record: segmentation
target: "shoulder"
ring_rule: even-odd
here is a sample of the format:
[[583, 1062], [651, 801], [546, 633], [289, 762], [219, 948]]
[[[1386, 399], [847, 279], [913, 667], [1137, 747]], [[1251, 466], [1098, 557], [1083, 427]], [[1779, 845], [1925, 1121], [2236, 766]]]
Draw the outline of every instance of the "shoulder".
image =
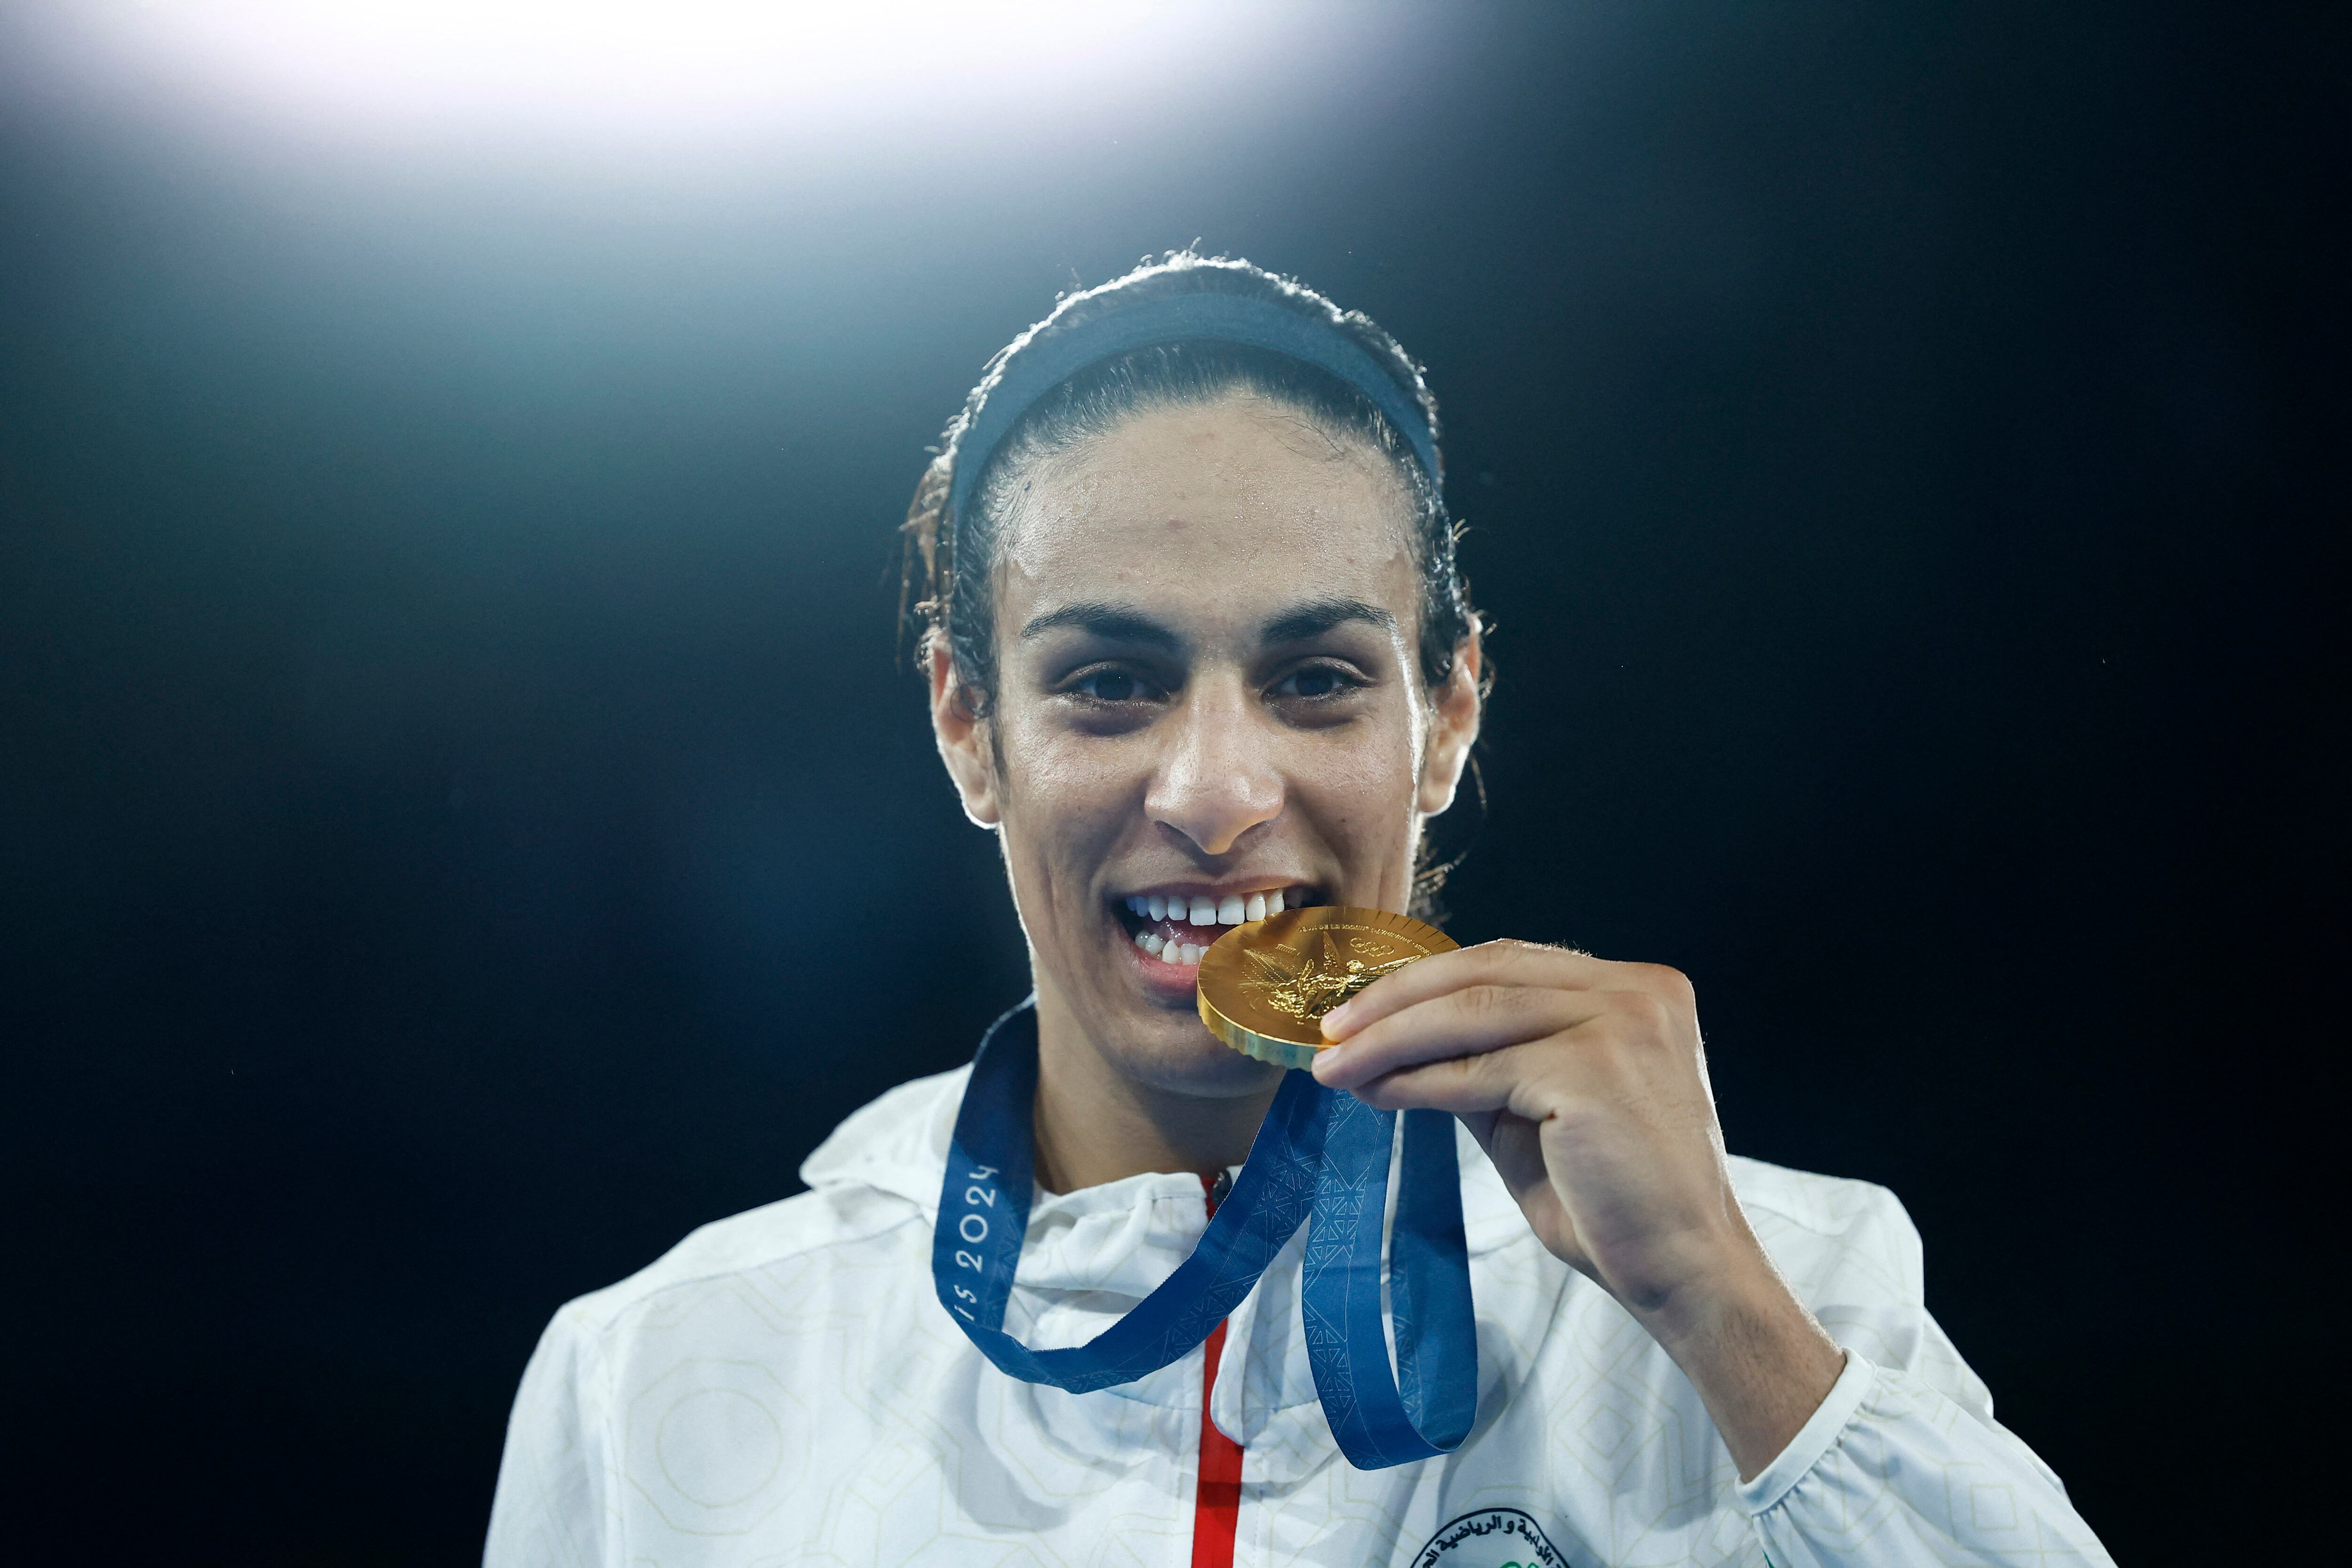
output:
[[660, 1300], [824, 1258], [826, 1254], [866, 1247], [888, 1239], [892, 1232], [920, 1226], [928, 1246], [928, 1226], [916, 1205], [902, 1201], [876, 1201], [869, 1194], [809, 1192], [700, 1226], [648, 1266], [614, 1284], [572, 1300], [558, 1314], [578, 1331], [599, 1335]]
[[1735, 1155], [1728, 1162], [1735, 1190], [1756, 1234], [1799, 1293], [1810, 1304], [1858, 1299], [1916, 1307], [1924, 1305], [1924, 1271], [1920, 1237], [1903, 1205], [1891, 1190], [1873, 1183], [1799, 1171]]
[[[572, 1300], [554, 1314], [528, 1365], [511, 1415], [491, 1525], [489, 1561], [594, 1561], [616, 1504], [608, 1489], [661, 1444], [643, 1427], [689, 1393], [719, 1389], [751, 1400], [776, 1420], [791, 1402], [789, 1392], [840, 1376], [845, 1356], [907, 1344], [921, 1333], [953, 1333], [927, 1286], [930, 1226], [961, 1074], [904, 1084], [848, 1118], [802, 1169], [811, 1191], [698, 1227], [658, 1259], [617, 1283]], [[667, 1384], [673, 1396], [646, 1403], [647, 1394]]]

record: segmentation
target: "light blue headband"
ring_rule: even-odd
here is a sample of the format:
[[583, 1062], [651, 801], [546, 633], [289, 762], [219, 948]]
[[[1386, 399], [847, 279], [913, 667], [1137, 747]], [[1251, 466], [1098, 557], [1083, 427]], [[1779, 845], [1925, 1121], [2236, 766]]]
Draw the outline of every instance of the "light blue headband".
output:
[[1265, 300], [1217, 291], [1204, 291], [1141, 301], [1037, 342], [1015, 354], [958, 442], [949, 515], [960, 527], [971, 490], [994, 448], [1031, 405], [1081, 371], [1111, 358], [1150, 345], [1198, 341], [1227, 342], [1267, 350], [1322, 369], [1366, 396], [1409, 445], [1433, 488], [1441, 475], [1437, 446], [1424, 410], [1366, 350], [1324, 321]]

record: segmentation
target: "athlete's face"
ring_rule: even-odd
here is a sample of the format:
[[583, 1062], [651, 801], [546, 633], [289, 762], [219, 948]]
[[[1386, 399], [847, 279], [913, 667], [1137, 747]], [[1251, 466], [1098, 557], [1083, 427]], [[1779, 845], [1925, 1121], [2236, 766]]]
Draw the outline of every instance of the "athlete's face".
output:
[[1124, 1070], [1165, 1089], [1217, 1096], [1261, 1089], [1273, 1071], [1216, 1044], [1195, 1013], [1196, 950], [1267, 901], [1405, 909], [1421, 821], [1450, 805], [1477, 721], [1475, 644], [1465, 646], [1450, 683], [1433, 692], [1419, 676], [1419, 585], [1404, 490], [1382, 458], [1356, 442], [1336, 442], [1282, 406], [1237, 394], [1208, 406], [1153, 411], [1037, 468], [1002, 535], [993, 584], [1000, 689], [990, 718], [976, 723], [958, 700], [945, 656], [933, 659], [934, 725], [969, 816], [998, 830], [1035, 969], [1043, 1019], [1066, 1019]]

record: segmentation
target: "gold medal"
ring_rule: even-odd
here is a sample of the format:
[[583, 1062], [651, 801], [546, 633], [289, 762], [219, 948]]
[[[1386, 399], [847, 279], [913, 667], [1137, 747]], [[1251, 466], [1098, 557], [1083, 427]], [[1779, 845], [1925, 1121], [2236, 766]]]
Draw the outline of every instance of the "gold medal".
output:
[[1322, 1016], [1381, 977], [1424, 957], [1455, 949], [1458, 944], [1433, 927], [1403, 916], [1367, 909], [1317, 907], [1291, 910], [1234, 928], [1211, 945], [1199, 963], [1198, 1007], [1202, 1021], [1221, 1041], [1247, 1056], [1286, 1068], [1305, 1068], [1326, 1044], [1319, 1028]]

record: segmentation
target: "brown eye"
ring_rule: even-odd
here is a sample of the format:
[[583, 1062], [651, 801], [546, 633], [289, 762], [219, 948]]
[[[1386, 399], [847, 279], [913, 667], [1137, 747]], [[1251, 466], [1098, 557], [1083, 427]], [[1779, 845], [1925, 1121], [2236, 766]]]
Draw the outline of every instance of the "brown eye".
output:
[[1083, 697], [1104, 703], [1125, 703], [1151, 698], [1156, 693], [1149, 683], [1129, 670], [1105, 669], [1088, 673], [1077, 680], [1069, 689]]
[[1310, 665], [1293, 672], [1276, 684], [1272, 695], [1280, 699], [1328, 700], [1359, 683], [1350, 679], [1343, 670], [1329, 665]]

